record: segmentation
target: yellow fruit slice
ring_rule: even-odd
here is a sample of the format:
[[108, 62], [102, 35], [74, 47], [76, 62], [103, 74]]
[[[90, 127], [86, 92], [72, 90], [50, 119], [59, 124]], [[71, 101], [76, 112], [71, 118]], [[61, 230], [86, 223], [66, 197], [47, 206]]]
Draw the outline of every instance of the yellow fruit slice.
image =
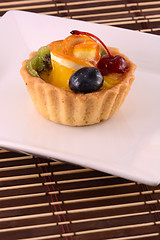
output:
[[103, 84], [102, 89], [108, 89], [114, 86], [119, 83], [122, 79], [122, 74], [120, 73], [111, 73], [109, 74], [105, 76], [104, 75], [104, 80]]
[[53, 68], [50, 74], [50, 75], [46, 81], [54, 85], [55, 86], [62, 88], [62, 89], [70, 91], [69, 84], [69, 80], [71, 76], [73, 73], [81, 68], [86, 67], [94, 67], [94, 65], [88, 61], [71, 56], [63, 53], [62, 48], [63, 40], [59, 41], [52, 42], [50, 45], [51, 55], [52, 68]]
[[49, 82], [49, 83], [54, 85], [55, 86], [68, 91], [71, 91], [69, 87], [69, 80], [71, 76], [75, 71], [73, 69], [69, 68], [65, 67], [67, 66], [62, 65], [59, 63], [53, 60], [52, 61], [52, 66], [53, 68], [51, 72], [47, 82]]
[[82, 44], [78, 44], [74, 47], [73, 51], [73, 55], [74, 57], [86, 60], [92, 63], [96, 66], [98, 62], [99, 58], [98, 55], [97, 57], [99, 50], [99, 46], [97, 44], [86, 42], [88, 43], [83, 44], [82, 42]]

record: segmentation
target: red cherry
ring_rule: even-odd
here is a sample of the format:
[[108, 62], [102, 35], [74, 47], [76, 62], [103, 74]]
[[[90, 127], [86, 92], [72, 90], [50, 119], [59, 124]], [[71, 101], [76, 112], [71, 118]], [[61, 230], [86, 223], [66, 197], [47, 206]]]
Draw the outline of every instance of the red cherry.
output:
[[127, 67], [127, 63], [125, 59], [121, 56], [119, 55], [115, 55], [114, 57], [110, 59], [108, 67], [110, 72], [120, 73], [124, 73]]
[[120, 55], [116, 55], [111, 57], [109, 55], [105, 55], [99, 60], [101, 61], [99, 61], [97, 66], [100, 71], [101, 71], [102, 75], [106, 75], [110, 72], [120, 73], [124, 73], [127, 67], [127, 63], [125, 59], [121, 56]]
[[101, 57], [100, 61], [99, 61], [97, 66], [100, 71], [104, 77], [106, 75], [109, 73], [108, 65], [110, 60], [110, 56], [109, 55], [105, 55]]

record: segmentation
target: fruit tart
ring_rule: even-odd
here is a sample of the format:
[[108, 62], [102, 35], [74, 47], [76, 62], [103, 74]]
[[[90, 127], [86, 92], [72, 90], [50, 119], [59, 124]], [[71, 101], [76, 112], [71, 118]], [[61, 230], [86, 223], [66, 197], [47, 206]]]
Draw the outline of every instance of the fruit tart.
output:
[[121, 54], [117, 48], [108, 47], [96, 36], [90, 33], [73, 30], [70, 36], [63, 40], [55, 41], [46, 46], [42, 47], [36, 52], [32, 52], [28, 60], [23, 61], [21, 70], [21, 74], [36, 108], [42, 116], [57, 123], [73, 126], [82, 126], [94, 124], [110, 118], [115, 114], [122, 104], [129, 91], [134, 79], [134, 72], [137, 66], [129, 60], [127, 56]]

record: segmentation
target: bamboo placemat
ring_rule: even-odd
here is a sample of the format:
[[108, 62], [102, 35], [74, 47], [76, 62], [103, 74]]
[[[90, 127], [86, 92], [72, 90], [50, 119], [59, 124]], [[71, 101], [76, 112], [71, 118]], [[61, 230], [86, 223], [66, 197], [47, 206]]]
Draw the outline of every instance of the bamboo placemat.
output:
[[8, 0], [2, 1], [0, 0], [0, 17], [7, 11], [12, 10], [21, 10], [34, 12], [42, 14], [46, 14], [63, 17], [82, 20], [87, 21], [115, 26], [119, 27], [147, 32], [154, 34], [160, 35], [160, 0], [149, 1], [151, 0], [88, 0], [28, 0], [24, 0], [12, 1]]
[[[11, 151], [0, 149], [0, 239], [9, 240], [42, 240], [46, 239], [69, 240], [131, 240], [135, 239], [146, 240], [160, 240], [160, 186], [152, 187], [93, 170], [55, 160], [49, 160]], [[115, 0], [83, 0], [79, 1], [67, 0], [52, 1], [44, 0], [23, 0], [11, 1], [7, 0], [5, 1], [0, 1], [0, 17], [8, 10], [22, 10], [68, 18], [76, 19], [141, 31], [150, 33], [160, 35], [160, 1], [136, 0], [123, 1]]]
[[0, 213], [0, 239], [10, 240], [19, 239], [33, 240], [48, 239], [82, 240], [87, 239], [97, 240], [106, 239], [127, 240], [131, 239], [156, 240], [160, 239], [160, 186], [152, 187], [130, 181], [90, 169], [77, 166], [55, 160], [48, 160], [18, 153], [11, 152], [3, 149], [0, 152]]

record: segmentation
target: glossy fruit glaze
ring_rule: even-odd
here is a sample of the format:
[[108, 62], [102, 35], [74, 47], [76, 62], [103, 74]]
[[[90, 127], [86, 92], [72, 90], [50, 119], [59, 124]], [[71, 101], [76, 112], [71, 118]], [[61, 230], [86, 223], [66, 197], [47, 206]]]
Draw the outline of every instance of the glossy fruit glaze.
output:
[[102, 57], [99, 61], [97, 65], [98, 69], [101, 71], [102, 75], [107, 75], [109, 73], [124, 73], [127, 68], [127, 63], [125, 59], [122, 56], [118, 55], [113, 56], [110, 52], [106, 45], [96, 36], [93, 34], [87, 32], [77, 31], [79, 30], [74, 30], [70, 32], [72, 33], [70, 34], [77, 35], [84, 35], [89, 36], [95, 39], [100, 42], [100, 43], [106, 51], [107, 54]]

